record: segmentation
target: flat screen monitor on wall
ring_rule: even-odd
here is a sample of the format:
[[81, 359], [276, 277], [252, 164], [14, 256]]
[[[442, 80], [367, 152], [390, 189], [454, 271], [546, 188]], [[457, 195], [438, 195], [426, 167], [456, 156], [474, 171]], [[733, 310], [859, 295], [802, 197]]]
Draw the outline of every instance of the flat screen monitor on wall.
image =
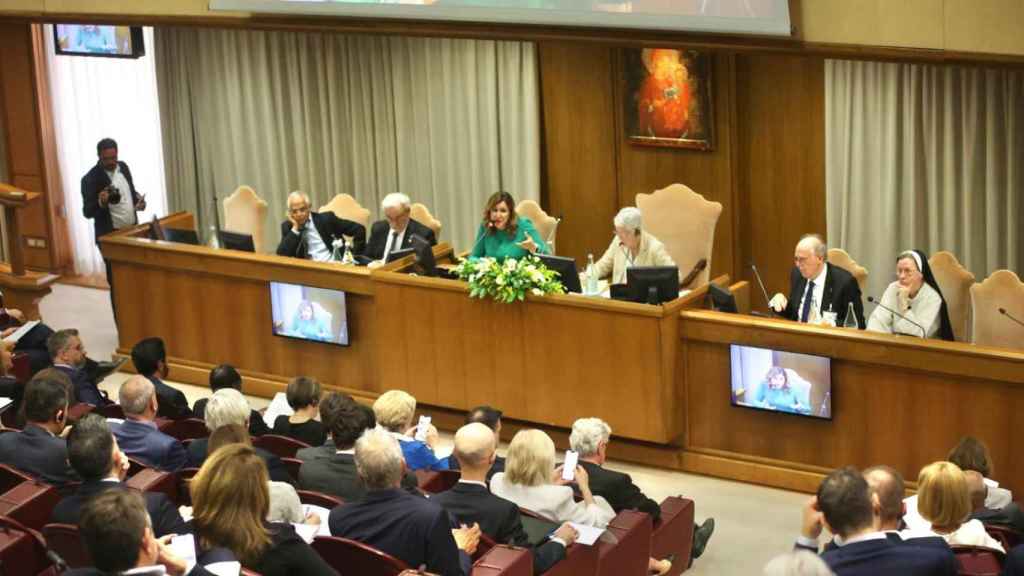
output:
[[789, 11], [789, 0], [210, 0], [210, 10], [237, 11], [263, 13], [419, 20], [430, 20], [581, 27], [646, 29], [731, 34], [790, 36], [792, 32]]
[[122, 58], [139, 58], [145, 54], [142, 28], [131, 26], [97, 25], [88, 24], [55, 24], [53, 28], [55, 52], [59, 55]]
[[280, 282], [270, 282], [270, 291], [273, 334], [277, 336], [348, 346], [350, 342], [347, 324], [346, 293], [342, 291]]
[[832, 415], [831, 359], [826, 357], [749, 346], [731, 345], [731, 405], [779, 413], [792, 414], [830, 420]]

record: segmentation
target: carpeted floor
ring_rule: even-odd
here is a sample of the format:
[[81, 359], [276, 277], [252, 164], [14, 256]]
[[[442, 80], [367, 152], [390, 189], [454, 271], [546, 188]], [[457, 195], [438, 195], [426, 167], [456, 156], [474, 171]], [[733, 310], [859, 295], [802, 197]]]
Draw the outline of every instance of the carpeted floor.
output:
[[[683, 495], [695, 500], [697, 522], [709, 516], [716, 518], [716, 531], [705, 553], [686, 574], [696, 576], [757, 575], [770, 557], [791, 549], [800, 525], [800, 507], [806, 501], [807, 495], [707, 477], [617, 462], [609, 462], [607, 467], [629, 473], [648, 496], [658, 501], [670, 495]], [[41, 302], [41, 312], [45, 321], [55, 329], [75, 327], [79, 329], [89, 355], [98, 360], [108, 360], [117, 343], [116, 328], [112, 319], [108, 291], [58, 284], [50, 295]], [[209, 389], [177, 383], [191, 402], [209, 395]], [[128, 375], [116, 374], [107, 378], [101, 386], [115, 398], [118, 386]], [[253, 407], [259, 409], [267, 404], [268, 399], [249, 397]], [[443, 433], [444, 451], [450, 452], [451, 435]]]

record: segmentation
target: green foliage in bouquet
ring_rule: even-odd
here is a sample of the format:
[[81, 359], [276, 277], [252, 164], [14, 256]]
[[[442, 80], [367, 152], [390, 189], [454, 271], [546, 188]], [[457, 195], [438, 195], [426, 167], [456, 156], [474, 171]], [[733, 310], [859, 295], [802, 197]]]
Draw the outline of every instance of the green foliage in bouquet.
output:
[[507, 303], [524, 300], [528, 293], [539, 295], [564, 293], [563, 287], [559, 280], [559, 273], [549, 269], [535, 256], [529, 256], [519, 259], [508, 258], [501, 262], [489, 257], [462, 260], [455, 271], [459, 278], [468, 281], [470, 289], [470, 298], [490, 298], [498, 302]]

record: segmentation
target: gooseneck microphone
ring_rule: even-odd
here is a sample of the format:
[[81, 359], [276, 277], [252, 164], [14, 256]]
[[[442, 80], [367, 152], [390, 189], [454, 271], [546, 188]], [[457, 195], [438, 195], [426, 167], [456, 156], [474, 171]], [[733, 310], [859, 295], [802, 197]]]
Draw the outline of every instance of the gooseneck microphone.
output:
[[1001, 314], [1020, 326], [1024, 327], [1024, 322], [1023, 322], [1007, 312], [1005, 308], [1000, 307], [998, 310]]
[[468, 256], [471, 257], [473, 253], [479, 245], [487, 235], [488, 231], [493, 230], [495, 227], [493, 220], [489, 220], [486, 225], [484, 233], [480, 235], [474, 243], [472, 247], [469, 252]]
[[912, 324], [920, 329], [922, 333], [922, 338], [927, 338], [925, 328], [917, 322], [889, 307], [884, 305], [872, 296], [867, 296], [867, 302], [871, 303]]
[[750, 267], [754, 274], [767, 305], [770, 314], [776, 314], [770, 303], [770, 299], [767, 292], [764, 284], [755, 264], [751, 262]]

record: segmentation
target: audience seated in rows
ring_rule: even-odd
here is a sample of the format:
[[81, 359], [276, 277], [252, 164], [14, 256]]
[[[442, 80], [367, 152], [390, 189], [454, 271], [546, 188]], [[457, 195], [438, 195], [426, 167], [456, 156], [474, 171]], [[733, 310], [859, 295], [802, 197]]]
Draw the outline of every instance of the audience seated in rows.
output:
[[75, 401], [96, 406], [104, 406], [114, 403], [108, 398], [106, 393], [98, 388], [98, 380], [85, 369], [86, 359], [86, 352], [78, 331], [74, 329], [65, 329], [53, 333], [47, 340], [47, 347], [53, 366], [68, 376], [72, 383]]
[[[439, 504], [459, 522], [468, 525], [478, 524], [481, 531], [497, 543], [523, 547], [531, 547], [527, 534], [523, 527], [519, 508], [515, 503], [492, 494], [486, 483], [487, 474], [493, 469], [497, 439], [491, 429], [483, 423], [475, 422], [464, 426], [455, 433], [453, 457], [458, 460], [461, 470], [460, 480], [451, 490], [432, 496], [431, 500]], [[547, 542], [533, 548], [534, 574], [541, 574], [565, 557], [565, 548], [574, 542], [577, 536], [576, 530], [569, 523], [563, 523]]]
[[287, 402], [293, 411], [292, 415], [279, 415], [275, 420], [272, 433], [293, 438], [314, 447], [324, 444], [326, 437], [325, 426], [315, 418], [319, 415], [319, 407], [321, 392], [321, 385], [317, 380], [300, 375], [289, 382], [286, 389]]
[[[205, 407], [205, 420], [206, 426], [212, 434], [220, 427], [233, 424], [248, 429], [251, 409], [242, 394], [233, 388], [223, 388], [214, 393], [210, 398]], [[292, 484], [294, 482], [280, 458], [265, 450], [258, 448], [252, 448], [264, 460], [271, 480]], [[187, 448], [187, 461], [189, 467], [201, 467], [207, 458], [209, 438], [200, 438], [192, 441]]]
[[134, 375], [124, 382], [119, 391], [119, 402], [125, 414], [125, 421], [112, 424], [111, 429], [121, 448], [127, 455], [150, 467], [169, 472], [175, 472], [186, 465], [187, 455], [181, 442], [159, 430], [155, 421], [160, 402], [153, 382], [144, 376]]
[[1003, 576], [1024, 576], [1024, 543], [1013, 548], [1007, 555], [1004, 566]]
[[430, 426], [423, 441], [415, 439], [416, 428], [414, 422], [416, 407], [416, 399], [406, 392], [399, 390], [389, 390], [382, 394], [373, 404], [373, 410], [378, 424], [393, 434], [399, 440], [408, 470], [414, 471], [422, 469], [437, 470], [448, 470], [448, 458], [441, 459], [436, 456], [434, 451], [438, 441], [438, 434], [435, 426]]
[[174, 420], [193, 417], [193, 413], [189, 407], [185, 395], [180, 391], [166, 384], [162, 381], [167, 378], [169, 371], [166, 361], [166, 349], [162, 338], [150, 337], [139, 341], [133, 348], [131, 352], [132, 361], [138, 373], [148, 378], [154, 385], [159, 402], [159, 409], [158, 416]]
[[[266, 520], [270, 522], [280, 522], [320, 524], [320, 518], [317, 514], [304, 515], [301, 503], [294, 487], [289, 483], [270, 480], [268, 487], [269, 499], [269, 510]], [[251, 441], [247, 431], [243, 426], [236, 424], [228, 424], [217, 429], [209, 438], [209, 450], [211, 454], [224, 447], [234, 444], [239, 444], [251, 447]]]
[[[579, 463], [587, 473], [590, 488], [593, 494], [605, 498], [616, 513], [626, 510], [637, 510], [649, 514], [655, 522], [660, 518], [661, 509], [659, 504], [645, 495], [633, 482], [629, 475], [603, 467], [607, 457], [607, 448], [611, 433], [611, 427], [600, 418], [582, 418], [574, 422], [570, 436], [570, 447], [579, 455]], [[703, 553], [715, 527], [714, 518], [707, 518], [703, 524], [694, 526], [691, 559], [699, 558]]]
[[878, 500], [872, 493], [868, 483], [859, 471], [850, 466], [832, 472], [823, 481], [805, 511], [804, 525], [810, 525], [823, 526], [836, 536], [835, 547], [824, 552], [821, 557], [837, 576], [874, 576], [880, 574], [898, 574], [902, 576], [953, 576], [957, 574], [957, 562], [949, 547], [921, 545], [913, 541], [896, 541], [879, 529], [880, 523]]
[[[88, 501], [82, 511], [79, 528], [82, 539], [94, 563], [95, 567], [75, 569], [65, 573], [70, 576], [96, 576], [108, 574], [161, 575], [166, 573], [178, 576], [186, 573], [187, 567], [185, 559], [178, 557], [169, 547], [169, 536], [156, 539], [151, 527], [142, 496], [134, 490], [108, 490]], [[208, 571], [205, 567], [224, 562], [234, 562], [234, 557], [229, 551], [222, 549], [213, 549], [197, 557], [197, 565], [187, 573], [191, 576], [212, 576], [213, 572]]]
[[[496, 443], [500, 441], [501, 421], [502, 411], [487, 405], [483, 405], [472, 408], [467, 414], [465, 424], [482, 423], [492, 430]], [[501, 456], [496, 456], [495, 460], [487, 475], [488, 483], [495, 473], [504, 471], [505, 463], [505, 458]], [[459, 470], [459, 462], [453, 453], [448, 459], [449, 468], [453, 470]]]
[[7, 464], [48, 484], [61, 487], [80, 479], [68, 463], [67, 447], [63, 436], [68, 412], [70, 383], [66, 375], [54, 369], [46, 369], [35, 375], [25, 387], [22, 406], [26, 422], [23, 431], [0, 434], [0, 463]]
[[978, 546], [1005, 552], [1000, 542], [989, 535], [980, 521], [975, 519], [968, 519], [972, 511], [966, 477], [959, 467], [952, 463], [941, 461], [932, 463], [921, 470], [918, 479], [918, 509], [921, 516], [930, 523], [930, 532], [943, 538], [951, 545]]
[[421, 496], [402, 490], [400, 484], [405, 466], [400, 445], [392, 433], [381, 429], [366, 430], [355, 443], [355, 459], [358, 472], [368, 491], [362, 500], [344, 504], [332, 510], [329, 516], [329, 528], [332, 535], [359, 541], [397, 558], [414, 568], [425, 565], [426, 571], [444, 576], [468, 576], [471, 569], [471, 559], [479, 540], [480, 526], [452, 528], [449, 516], [439, 505]]
[[[72, 427], [67, 439], [67, 450], [71, 465], [82, 481], [73, 494], [62, 499], [52, 511], [50, 522], [77, 525], [83, 508], [95, 496], [110, 490], [129, 490], [124, 483], [129, 467], [128, 458], [119, 448], [106, 420], [98, 414], [87, 414]], [[190, 529], [183, 520], [175, 504], [163, 493], [144, 493], [146, 511], [149, 515], [152, 531], [157, 536], [188, 533]]]
[[[266, 522], [266, 518], [270, 512], [269, 479], [264, 459], [251, 447], [236, 443], [224, 446], [212, 453], [192, 480], [190, 488], [193, 507], [193, 526], [200, 549], [220, 547], [230, 550], [243, 566], [265, 576], [286, 576], [300, 574], [304, 576], [329, 575], [336, 573], [313, 549], [298, 536], [291, 524]], [[213, 398], [207, 410], [213, 410]]]
[[978, 471], [970, 470], [964, 473], [967, 482], [968, 492], [972, 510], [970, 518], [980, 521], [984, 525], [997, 525], [1007, 527], [1024, 534], [1024, 514], [1017, 503], [1013, 503], [1001, 509], [989, 509], [985, 505], [989, 488], [984, 478]]
[[[233, 388], [241, 392], [243, 383], [241, 376], [234, 367], [228, 364], [220, 364], [212, 369], [209, 375], [209, 386], [212, 393], [223, 388]], [[260, 413], [251, 409], [249, 421], [249, 436], [259, 436], [270, 433], [271, 429], [264, 421]], [[204, 419], [206, 404], [209, 398], [202, 398], [195, 401], [193, 408], [194, 418]]]

